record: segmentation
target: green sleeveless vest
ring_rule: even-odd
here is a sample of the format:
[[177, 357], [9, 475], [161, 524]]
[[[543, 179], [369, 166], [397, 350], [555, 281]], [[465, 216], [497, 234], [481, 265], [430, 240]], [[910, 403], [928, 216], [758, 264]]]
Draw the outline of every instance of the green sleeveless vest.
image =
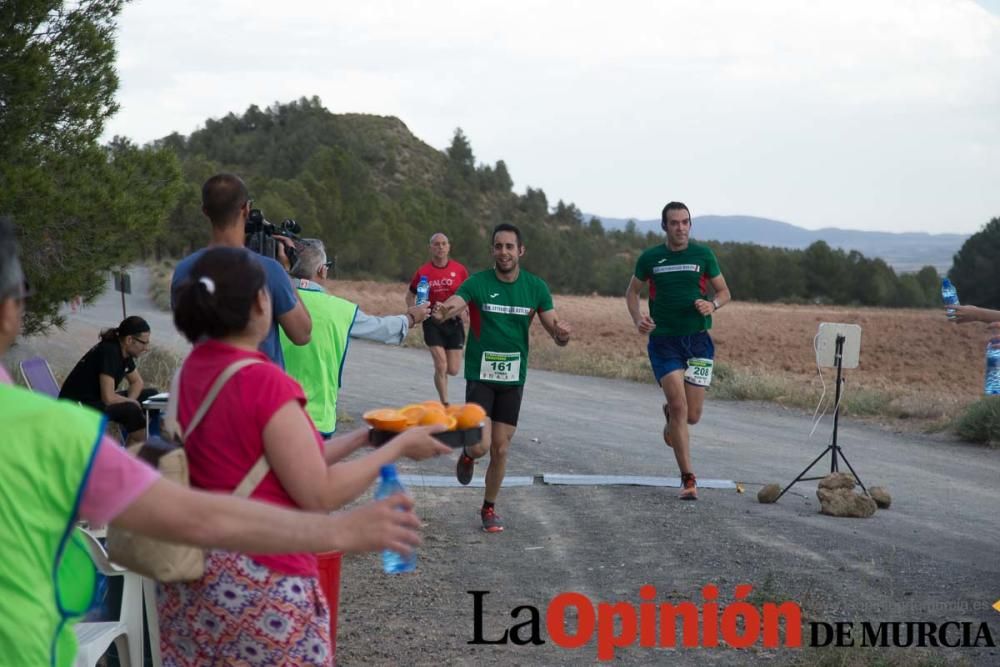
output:
[[327, 294], [317, 285], [308, 281], [299, 281], [309, 287], [300, 286], [298, 292], [312, 320], [311, 342], [303, 346], [294, 345], [281, 330], [280, 337], [285, 363], [285, 371], [301, 384], [307, 398], [306, 409], [319, 432], [332, 433], [336, 428], [336, 406], [350, 335], [358, 306], [344, 299]]
[[72, 665], [76, 651], [76, 641], [71, 622], [92, 607], [97, 575], [84, 543], [73, 527], [86, 480], [104, 430], [104, 416], [92, 410], [46, 397], [15, 386], [0, 384], [0, 530], [0, 635], [0, 663], [15, 665]]

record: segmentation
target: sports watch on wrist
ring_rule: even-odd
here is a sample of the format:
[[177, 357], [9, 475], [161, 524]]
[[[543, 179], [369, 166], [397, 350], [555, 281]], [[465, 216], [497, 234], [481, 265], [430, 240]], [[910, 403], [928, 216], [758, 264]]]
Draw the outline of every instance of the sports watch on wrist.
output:
[[713, 312], [718, 310], [721, 306], [718, 301], [718, 300], [714, 298], [712, 302], [714, 308]]

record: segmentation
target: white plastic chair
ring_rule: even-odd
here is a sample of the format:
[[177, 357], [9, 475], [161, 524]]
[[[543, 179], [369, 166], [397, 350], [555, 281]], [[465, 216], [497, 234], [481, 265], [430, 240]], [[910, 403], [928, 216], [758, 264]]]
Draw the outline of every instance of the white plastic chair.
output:
[[[76, 667], [94, 667], [113, 642], [117, 648], [120, 664], [132, 667], [143, 667], [143, 577], [114, 564], [110, 561], [103, 546], [90, 532], [80, 529], [90, 552], [91, 557], [99, 572], [108, 577], [123, 576], [123, 590], [119, 620], [108, 622], [80, 622], [75, 625], [78, 647]], [[157, 638], [154, 662], [158, 662], [159, 633], [157, 628]]]
[[162, 667], [160, 647], [160, 636], [157, 603], [157, 581], [143, 577], [142, 584], [143, 600], [145, 604], [146, 617], [151, 653], [152, 667]]

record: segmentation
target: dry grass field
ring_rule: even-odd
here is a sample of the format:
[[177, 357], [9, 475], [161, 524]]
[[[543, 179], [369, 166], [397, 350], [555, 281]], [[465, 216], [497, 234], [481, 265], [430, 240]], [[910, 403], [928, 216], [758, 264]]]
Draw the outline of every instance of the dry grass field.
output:
[[[713, 328], [718, 363], [714, 394], [721, 397], [765, 400], [810, 409], [815, 406], [823, 387], [816, 368], [813, 340], [820, 322], [856, 323], [863, 328], [859, 368], [847, 372], [843, 406], [846, 414], [897, 419], [912, 419], [928, 427], [944, 424], [982, 394], [985, 336], [983, 324], [956, 326], [947, 321], [942, 310], [920, 310], [741, 303], [737, 301], [718, 311]], [[539, 325], [533, 326], [531, 366], [574, 373], [653, 382], [645, 354], [645, 339], [636, 333], [627, 314], [623, 298], [588, 296], [556, 296], [555, 303], [561, 317], [574, 327], [574, 341], [566, 348], [557, 348]], [[359, 304], [364, 311], [378, 315], [402, 312], [405, 284], [340, 281], [334, 283], [336, 293]], [[832, 399], [834, 370], [823, 369], [828, 399]], [[411, 344], [420, 345], [419, 329], [411, 335]]]

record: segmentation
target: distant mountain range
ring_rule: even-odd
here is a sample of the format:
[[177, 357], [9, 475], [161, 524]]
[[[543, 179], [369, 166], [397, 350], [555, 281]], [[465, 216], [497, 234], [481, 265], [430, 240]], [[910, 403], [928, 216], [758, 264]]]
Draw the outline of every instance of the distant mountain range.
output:
[[[869, 258], [880, 257], [899, 273], [916, 271], [927, 265], [934, 266], [942, 275], [951, 268], [954, 255], [969, 236], [960, 234], [898, 233], [864, 231], [830, 228], [810, 230], [787, 223], [765, 218], [736, 215], [729, 216], [707, 215], [694, 217], [692, 235], [694, 239], [752, 243], [767, 246], [801, 249], [821, 239], [833, 247], [858, 251]], [[583, 214], [584, 221], [597, 217], [606, 229], [623, 229], [630, 220]], [[660, 230], [659, 219], [635, 221], [637, 230], [643, 233]]]

